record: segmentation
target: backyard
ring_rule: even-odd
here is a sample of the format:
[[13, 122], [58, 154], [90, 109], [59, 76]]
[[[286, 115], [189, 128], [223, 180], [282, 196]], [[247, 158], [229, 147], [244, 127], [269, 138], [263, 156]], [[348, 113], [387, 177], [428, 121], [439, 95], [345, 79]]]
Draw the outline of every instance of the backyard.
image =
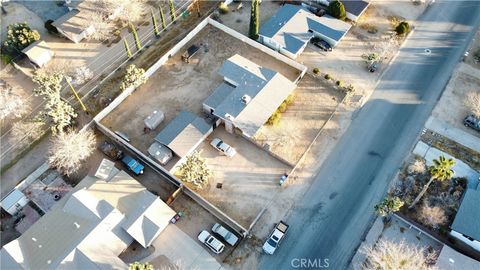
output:
[[[128, 134], [132, 145], [145, 152], [158, 132], [164, 128], [180, 111], [189, 111], [201, 117], [203, 102], [216, 88], [224, 79], [217, 73], [224, 60], [234, 55], [238, 54], [261, 65], [279, 72], [291, 80], [295, 80], [299, 74], [297, 70], [275, 59], [263, 52], [210, 25], [202, 30], [175, 55], [174, 55], [141, 86], [129, 97], [103, 119], [102, 124], [113, 131], [118, 130]], [[144, 125], [143, 120], [155, 110], [159, 110], [165, 113], [165, 120], [152, 132], [144, 134]], [[188, 65], [181, 60], [181, 54], [192, 44], [202, 45], [200, 49]]]

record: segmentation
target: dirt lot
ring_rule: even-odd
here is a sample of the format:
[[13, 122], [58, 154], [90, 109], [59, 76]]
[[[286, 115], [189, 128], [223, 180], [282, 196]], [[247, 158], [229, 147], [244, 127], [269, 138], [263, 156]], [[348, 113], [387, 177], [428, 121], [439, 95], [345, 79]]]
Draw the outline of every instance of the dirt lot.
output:
[[[133, 145], [143, 151], [148, 148], [156, 134], [161, 130], [175, 117], [178, 112], [185, 110], [201, 115], [203, 102], [224, 79], [216, 73], [225, 60], [235, 54], [239, 54], [261, 65], [279, 72], [294, 82], [298, 75], [297, 70], [248, 45], [216, 28], [209, 25], [191, 41], [150, 77], [146, 84], [141, 86], [128, 98], [106, 117], [102, 120], [103, 124], [112, 130], [120, 130], [129, 135]], [[155, 130], [147, 134], [143, 134], [143, 119], [155, 110], [162, 110], [165, 114], [165, 121]], [[202, 44], [203, 48], [196, 54], [189, 65], [181, 61], [181, 55], [185, 49], [193, 44]]]
[[335, 110], [338, 104], [344, 98], [344, 92], [337, 89], [330, 83], [322, 79], [316, 78], [312, 75], [307, 74], [299, 83], [298, 87], [294, 91], [295, 99], [293, 103], [287, 107], [287, 110], [281, 114], [281, 119], [277, 125], [265, 125], [256, 133], [255, 138], [261, 145], [268, 144], [272, 152], [284, 158], [292, 164], [296, 164], [302, 155], [307, 149], [313, 139]]
[[[208, 165], [214, 172], [213, 180], [210, 181], [209, 185], [202, 190], [196, 192], [223, 211], [243, 226], [247, 228], [261, 210], [281, 188], [278, 183], [281, 175], [289, 171], [291, 168], [270, 155], [266, 152], [240, 136], [227, 133], [222, 126], [216, 129], [196, 150], [200, 150]], [[217, 137], [221, 139], [236, 149], [237, 153], [234, 157], [229, 158], [221, 154], [210, 145], [210, 141]], [[223, 184], [221, 189], [217, 188], [218, 183]]]
[[463, 125], [463, 120], [469, 112], [464, 104], [464, 100], [468, 92], [473, 91], [480, 91], [480, 69], [472, 67], [471, 65], [460, 63], [454, 72], [441, 98], [432, 112], [432, 116], [433, 116], [446, 122], [452, 126], [470, 134], [476, 136], [480, 136], [479, 133], [474, 130]]
[[[198, 234], [204, 229], [210, 232], [212, 227], [215, 223], [222, 223], [218, 219], [192, 200], [187, 196], [183, 194], [177, 197], [171, 206], [177, 213], [181, 211], [184, 215], [176, 224], [183, 232], [187, 234], [196, 241], [198, 241], [197, 238]], [[213, 252], [209, 251], [211, 255], [215, 257], [220, 263], [229, 255], [234, 248], [227, 244], [226, 243], [224, 252], [219, 255], [214, 254]], [[208, 247], [201, 246], [208, 250]], [[241, 240], [240, 236], [238, 240]]]
[[[233, 3], [229, 5], [230, 12], [226, 14], [221, 14], [219, 18], [221, 23], [237, 31], [238, 32], [248, 36], [249, 23], [250, 19], [250, 10], [251, 6], [249, 1], [242, 1], [243, 8], [237, 10], [239, 3]], [[279, 1], [275, 2], [271, 1], [263, 1], [260, 6], [260, 18], [259, 20], [261, 25], [271, 17], [281, 6]]]

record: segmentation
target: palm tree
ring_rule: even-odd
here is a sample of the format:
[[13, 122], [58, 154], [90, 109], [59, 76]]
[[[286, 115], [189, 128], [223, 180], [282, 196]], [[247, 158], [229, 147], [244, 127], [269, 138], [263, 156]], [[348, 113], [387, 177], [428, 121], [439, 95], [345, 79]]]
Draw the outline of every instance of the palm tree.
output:
[[429, 187], [433, 180], [442, 181], [453, 178], [454, 172], [451, 168], [455, 165], [455, 160], [451, 158], [447, 159], [443, 156], [440, 156], [438, 160], [436, 159], [433, 160], [433, 165], [428, 168], [430, 174], [430, 178], [427, 184], [426, 184], [410, 206], [409, 205], [409, 209], [411, 209], [418, 203], [425, 193]]

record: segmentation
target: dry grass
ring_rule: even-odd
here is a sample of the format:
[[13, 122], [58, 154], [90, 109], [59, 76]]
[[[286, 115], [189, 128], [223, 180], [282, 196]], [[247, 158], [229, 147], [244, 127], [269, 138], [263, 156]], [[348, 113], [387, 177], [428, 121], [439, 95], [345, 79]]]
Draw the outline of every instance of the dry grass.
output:
[[437, 229], [448, 221], [446, 214], [444, 210], [438, 206], [430, 206], [426, 204], [424, 204], [421, 209], [420, 209], [418, 218], [423, 224], [431, 227], [435, 229]]
[[380, 240], [375, 246], [366, 248], [362, 251], [367, 257], [362, 269], [389, 270], [402, 270], [400, 269], [409, 270], [413, 269], [420, 270], [432, 270], [437, 268], [429, 265], [435, 260], [435, 253], [429, 253], [424, 249], [417, 246], [410, 246], [403, 242], [397, 243], [385, 240]]
[[480, 117], [480, 90], [476, 91], [474, 91], [468, 92], [465, 98], [465, 104], [471, 113], [478, 117]]

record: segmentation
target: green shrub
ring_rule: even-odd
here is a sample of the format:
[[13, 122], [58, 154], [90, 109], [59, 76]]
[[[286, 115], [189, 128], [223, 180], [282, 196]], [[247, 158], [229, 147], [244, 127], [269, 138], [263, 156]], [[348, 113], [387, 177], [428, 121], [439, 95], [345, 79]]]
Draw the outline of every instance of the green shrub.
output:
[[408, 22], [405, 21], [401, 21], [397, 26], [395, 30], [396, 31], [398, 35], [402, 35], [408, 33], [410, 29], [410, 26]]
[[345, 8], [342, 2], [338, 0], [330, 2], [330, 3], [328, 7], [328, 13], [332, 16], [338, 19], [343, 20], [346, 18], [346, 13]]
[[221, 4], [220, 2], [219, 8], [219, 12], [222, 14], [227, 14], [229, 12], [229, 8], [223, 1]]
[[329, 74], [325, 74], [324, 78], [327, 80], [330, 80], [332, 78]]
[[6, 40], [3, 45], [8, 52], [15, 53], [20, 53], [23, 49], [27, 47], [32, 43], [40, 39], [40, 35], [37, 30], [32, 29], [25, 23], [16, 23], [8, 26], [7, 29], [7, 36]]
[[10, 63], [11, 62], [13, 58], [12, 56], [8, 54], [2, 54], [4, 53], [0, 54], [0, 58], [2, 63], [6, 65]]
[[336, 85], [341, 87], [342, 84], [341, 81], [337, 80], [336, 83]]
[[320, 72], [319, 68], [314, 68], [313, 71], [314, 74], [318, 75]]

